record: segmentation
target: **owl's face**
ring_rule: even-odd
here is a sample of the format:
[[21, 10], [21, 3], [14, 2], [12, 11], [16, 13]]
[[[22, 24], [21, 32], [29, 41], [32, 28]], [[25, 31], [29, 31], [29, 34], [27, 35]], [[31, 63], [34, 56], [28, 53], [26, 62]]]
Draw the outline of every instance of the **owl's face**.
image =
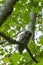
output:
[[26, 31], [25, 34], [26, 37], [30, 37], [32, 34], [30, 31]]

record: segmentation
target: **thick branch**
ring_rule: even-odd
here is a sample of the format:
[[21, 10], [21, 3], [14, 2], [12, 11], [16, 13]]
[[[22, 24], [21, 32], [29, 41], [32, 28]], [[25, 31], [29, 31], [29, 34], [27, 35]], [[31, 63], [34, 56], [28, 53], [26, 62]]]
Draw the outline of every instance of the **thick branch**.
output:
[[1, 9], [0, 10], [0, 26], [3, 24], [8, 17], [12, 12], [14, 6], [18, 0], [6, 0], [6, 1], [5, 5], [4, 3]]
[[13, 44], [20, 44], [18, 43], [25, 44], [23, 43], [22, 43], [13, 39], [10, 38], [10, 37], [6, 35], [2, 32], [0, 32], [0, 36], [4, 37], [7, 41]]
[[37, 13], [31, 12], [30, 13], [30, 17], [31, 21], [28, 25], [28, 28], [27, 28], [32, 34], [32, 38], [34, 42], [34, 38], [35, 28], [36, 21]]

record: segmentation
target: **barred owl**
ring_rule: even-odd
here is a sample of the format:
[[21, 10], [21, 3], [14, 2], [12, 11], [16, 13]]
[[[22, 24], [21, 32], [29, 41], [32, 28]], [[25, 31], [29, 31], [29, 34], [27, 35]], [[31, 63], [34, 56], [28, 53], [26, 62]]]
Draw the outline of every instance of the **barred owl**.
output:
[[18, 49], [20, 53], [21, 55], [22, 53], [25, 48], [25, 45], [27, 45], [28, 45], [31, 35], [32, 35], [30, 31], [25, 31], [20, 35], [19, 36], [19, 41], [23, 43], [24, 43], [26, 44], [24, 45], [25, 44], [20, 44], [18, 45]]
[[30, 40], [31, 35], [33, 39], [34, 37], [34, 32], [35, 26], [35, 22], [37, 14], [38, 13], [30, 12], [30, 18], [32, 22], [29, 23], [28, 28], [27, 30], [22, 33], [19, 37], [19, 41], [25, 43], [25, 45], [24, 44], [19, 44], [18, 47], [19, 52], [22, 53], [23, 49], [24, 51], [25, 47], [26, 44], [27, 46]]

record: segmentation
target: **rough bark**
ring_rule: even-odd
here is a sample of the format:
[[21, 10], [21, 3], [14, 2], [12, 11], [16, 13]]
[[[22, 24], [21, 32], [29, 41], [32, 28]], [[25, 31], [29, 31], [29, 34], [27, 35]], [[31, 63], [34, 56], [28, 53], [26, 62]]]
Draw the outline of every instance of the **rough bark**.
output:
[[4, 5], [0, 8], [0, 27], [5, 21], [12, 12], [14, 6], [18, 0], [8, 0], [4, 3], [6, 4], [2, 4]]

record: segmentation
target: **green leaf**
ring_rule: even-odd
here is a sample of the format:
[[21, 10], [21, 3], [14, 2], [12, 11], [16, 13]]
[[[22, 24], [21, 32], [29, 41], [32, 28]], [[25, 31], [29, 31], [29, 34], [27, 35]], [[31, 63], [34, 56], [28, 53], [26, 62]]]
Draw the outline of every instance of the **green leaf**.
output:
[[41, 59], [41, 61], [35, 65], [42, 65], [43, 63], [43, 59]]
[[11, 55], [11, 59], [12, 65], [17, 65], [18, 63], [16, 62], [20, 62], [20, 57], [22, 56], [18, 53], [15, 53]]

